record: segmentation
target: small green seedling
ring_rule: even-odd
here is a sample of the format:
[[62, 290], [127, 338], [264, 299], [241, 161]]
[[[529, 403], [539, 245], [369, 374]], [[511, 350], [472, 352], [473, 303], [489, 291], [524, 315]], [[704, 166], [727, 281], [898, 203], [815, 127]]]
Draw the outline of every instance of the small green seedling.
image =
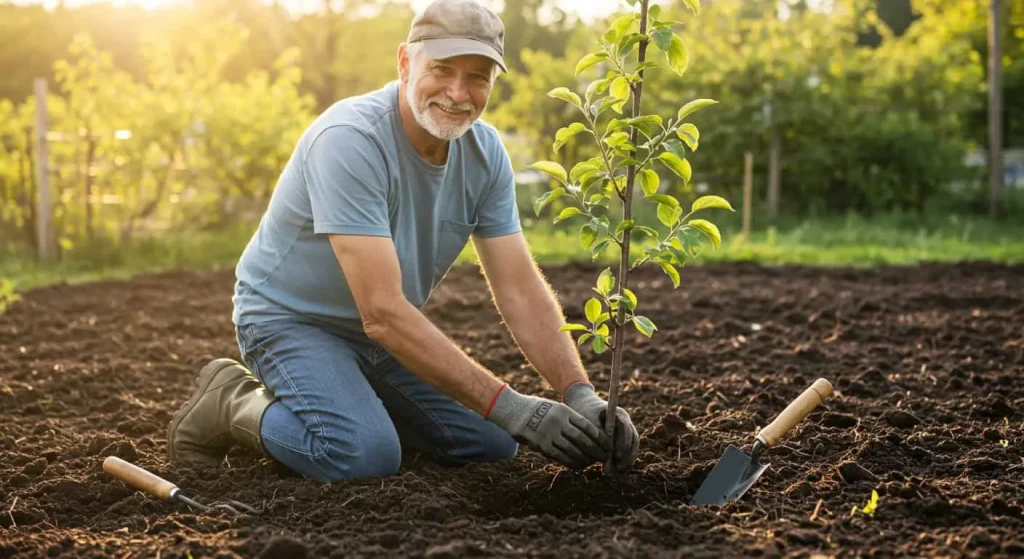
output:
[[856, 505], [853, 506], [850, 517], [852, 517], [858, 512], [873, 517], [878, 505], [879, 496], [876, 490], [872, 490], [871, 497], [865, 506], [858, 510]]
[[1000, 445], [1005, 448], [1008, 447], [1008, 441], [1009, 440], [1003, 439], [999, 441], [999, 443]]
[[[640, 104], [645, 70], [663, 66], [660, 61], [646, 59], [647, 48], [652, 42], [664, 55], [663, 64], [680, 76], [687, 68], [689, 56], [682, 40], [672, 29], [681, 22], [661, 19], [661, 7], [642, 0], [636, 12], [637, 0], [627, 0], [632, 12], [615, 19], [598, 41], [599, 49], [582, 57], [575, 68], [576, 76], [595, 67], [602, 73], [588, 85], [583, 97], [563, 86], [551, 90], [548, 95], [573, 105], [582, 119], [558, 130], [552, 147], [556, 154], [564, 144], [581, 134], [593, 141], [598, 155], [575, 164], [569, 172], [556, 161], [540, 161], [529, 166], [553, 177], [553, 189], [540, 196], [534, 203], [535, 214], [558, 199], [566, 204], [554, 219], [555, 224], [571, 218], [583, 218], [579, 233], [582, 247], [596, 260], [611, 244], [619, 248], [618, 274], [606, 267], [598, 276], [593, 296], [585, 302], [586, 324], [566, 324], [560, 331], [579, 333], [578, 346], [588, 342], [597, 354], [612, 350], [611, 380], [605, 430], [613, 436], [626, 328], [630, 324], [649, 339], [658, 328], [650, 318], [637, 313], [640, 305], [635, 293], [628, 288], [628, 273], [647, 263], [659, 266], [677, 289], [681, 282], [677, 267], [697, 256], [702, 242], [707, 241], [717, 250], [722, 239], [718, 226], [705, 219], [689, 219], [698, 212], [713, 209], [734, 210], [728, 201], [713, 194], [696, 199], [686, 213], [677, 198], [665, 192], [660, 172], [668, 171], [687, 186], [693, 173], [686, 151], [696, 152], [701, 132], [686, 117], [718, 102], [711, 99], [696, 99], [685, 104], [670, 118], [641, 113]], [[661, 227], [639, 224], [633, 215], [634, 185], [639, 178], [644, 203], [652, 204]], [[647, 245], [640, 256], [631, 260], [631, 241], [634, 234]], [[622, 204], [622, 218], [614, 223], [609, 219], [612, 196]], [[684, 0], [696, 17], [700, 8], [700, 0]], [[614, 463], [605, 463], [605, 473], [614, 473]], [[624, 106], [631, 100], [631, 112], [623, 116]], [[634, 50], [638, 53], [635, 62], [628, 61]]]

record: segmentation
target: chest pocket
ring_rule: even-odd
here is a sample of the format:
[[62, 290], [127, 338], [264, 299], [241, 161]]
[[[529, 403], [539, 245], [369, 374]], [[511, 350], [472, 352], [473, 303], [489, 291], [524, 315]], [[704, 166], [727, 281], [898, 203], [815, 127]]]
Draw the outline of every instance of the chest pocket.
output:
[[468, 242], [471, 234], [477, 226], [477, 222], [468, 223], [446, 219], [442, 221], [434, 265], [434, 284], [439, 283], [447, 273], [456, 259]]

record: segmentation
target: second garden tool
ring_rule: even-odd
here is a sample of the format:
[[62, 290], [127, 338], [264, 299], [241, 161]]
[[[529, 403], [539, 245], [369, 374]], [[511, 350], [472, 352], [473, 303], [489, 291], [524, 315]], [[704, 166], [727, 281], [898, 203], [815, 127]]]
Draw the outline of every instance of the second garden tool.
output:
[[764, 451], [773, 446], [832, 393], [832, 386], [827, 380], [819, 378], [798, 397], [786, 407], [776, 419], [758, 433], [749, 456], [736, 446], [730, 445], [693, 497], [691, 504], [698, 505], [721, 505], [729, 501], [739, 499], [767, 468], [768, 464], [761, 464], [761, 458]]
[[182, 494], [176, 485], [138, 466], [114, 456], [108, 456], [103, 463], [103, 470], [131, 486], [158, 498], [168, 500], [177, 500], [203, 512], [209, 512], [215, 509], [221, 509], [235, 515], [240, 515], [246, 513], [259, 513], [254, 507], [232, 500], [227, 502], [204, 505]]

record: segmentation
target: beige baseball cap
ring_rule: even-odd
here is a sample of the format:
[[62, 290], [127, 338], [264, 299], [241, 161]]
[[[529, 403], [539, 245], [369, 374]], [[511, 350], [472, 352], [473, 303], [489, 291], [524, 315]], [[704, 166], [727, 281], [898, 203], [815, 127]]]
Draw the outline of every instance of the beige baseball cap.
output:
[[504, 72], [508, 72], [503, 57], [504, 26], [499, 17], [491, 10], [474, 0], [436, 0], [427, 6], [413, 19], [407, 41], [408, 43], [422, 42], [425, 51], [432, 59], [441, 59], [472, 54], [485, 56], [495, 61]]

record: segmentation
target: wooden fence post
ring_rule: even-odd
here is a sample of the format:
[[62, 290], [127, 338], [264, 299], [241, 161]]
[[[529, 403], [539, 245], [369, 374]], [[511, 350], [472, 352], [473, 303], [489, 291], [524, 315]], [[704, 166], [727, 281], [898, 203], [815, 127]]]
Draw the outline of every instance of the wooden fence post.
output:
[[37, 78], [34, 83], [36, 102], [36, 168], [38, 189], [37, 208], [37, 239], [38, 255], [41, 261], [48, 263], [54, 261], [55, 251], [55, 245], [53, 237], [52, 204], [50, 195], [48, 142], [47, 83], [46, 78]]
[[746, 151], [744, 157], [743, 201], [742, 216], [742, 237], [744, 243], [749, 243], [750, 237], [751, 206], [752, 188], [753, 160], [753, 155], [750, 151]]
[[770, 132], [769, 166], [768, 189], [767, 201], [769, 218], [773, 226], [779, 214], [780, 194], [780, 176], [781, 172], [780, 167], [781, 147], [781, 132], [778, 126], [773, 126]]

